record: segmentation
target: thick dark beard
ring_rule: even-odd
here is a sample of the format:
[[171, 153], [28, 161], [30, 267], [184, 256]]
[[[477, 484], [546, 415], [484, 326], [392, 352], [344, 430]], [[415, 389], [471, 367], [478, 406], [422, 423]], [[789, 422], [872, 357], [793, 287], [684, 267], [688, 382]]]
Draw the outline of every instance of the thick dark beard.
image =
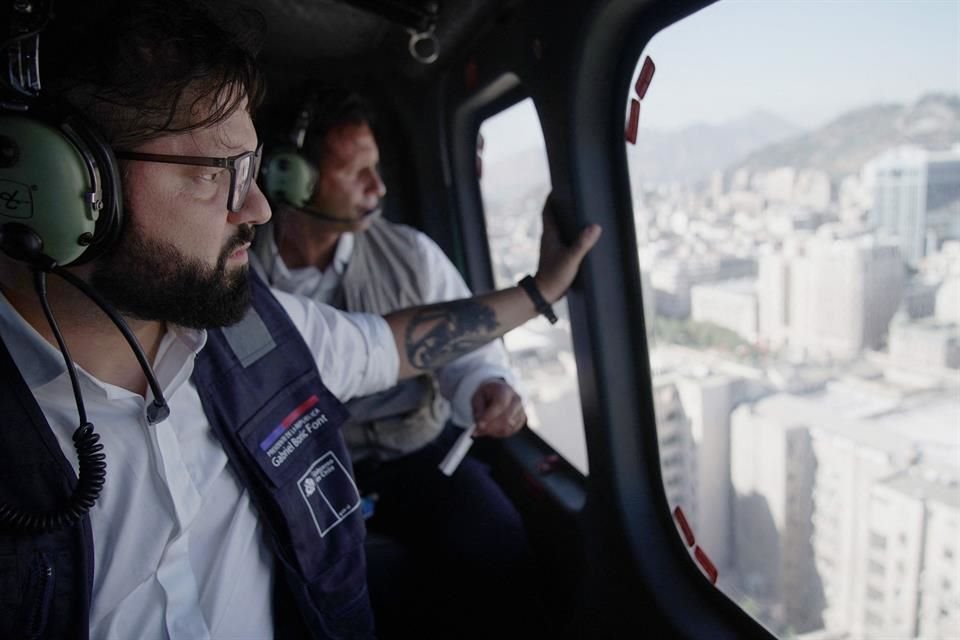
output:
[[91, 276], [91, 284], [123, 313], [142, 320], [163, 321], [195, 329], [209, 329], [231, 325], [241, 321], [250, 304], [251, 294], [247, 265], [226, 273], [226, 263], [228, 258], [237, 248], [254, 238], [252, 225], [241, 225], [236, 235], [226, 244], [212, 268], [183, 254], [173, 244], [146, 238], [127, 215], [127, 223], [122, 230], [115, 249], [99, 260]]

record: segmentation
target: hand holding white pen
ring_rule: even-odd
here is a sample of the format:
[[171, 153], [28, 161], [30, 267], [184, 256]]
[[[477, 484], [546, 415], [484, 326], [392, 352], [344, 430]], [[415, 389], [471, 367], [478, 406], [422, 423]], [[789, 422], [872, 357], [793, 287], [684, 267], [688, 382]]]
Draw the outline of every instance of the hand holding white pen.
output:
[[511, 436], [524, 426], [527, 418], [524, 410], [522, 398], [511, 386], [508, 382], [500, 378], [491, 378], [480, 384], [471, 399], [474, 419], [477, 426], [475, 436], [483, 437], [505, 438]]
[[476, 422], [471, 425], [460, 435], [439, 466], [440, 471], [448, 476], [452, 475], [468, 452], [473, 442], [473, 436], [508, 437], [521, 428], [527, 421], [521, 398], [507, 382], [498, 377], [484, 381], [471, 398]]
[[450, 476], [454, 473], [472, 445], [473, 441], [473, 435], [476, 429], [476, 424], [471, 424], [458, 438], [447, 454], [441, 462], [438, 468], [445, 476]]

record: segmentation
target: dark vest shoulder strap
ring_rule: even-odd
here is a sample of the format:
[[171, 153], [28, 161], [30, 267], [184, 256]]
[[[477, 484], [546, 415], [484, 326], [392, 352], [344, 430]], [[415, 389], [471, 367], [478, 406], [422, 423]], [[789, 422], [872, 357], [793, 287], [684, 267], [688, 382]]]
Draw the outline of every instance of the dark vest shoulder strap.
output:
[[[339, 428], [348, 417], [345, 407], [323, 386], [312, 354], [285, 311], [257, 274], [251, 272], [252, 306], [245, 319], [232, 327], [209, 331], [206, 345], [196, 359], [193, 378], [207, 416], [242, 484], [249, 490], [274, 549], [278, 571], [312, 635], [317, 638], [364, 638], [373, 636], [373, 619], [366, 587], [363, 548], [364, 526], [349, 458]], [[277, 620], [278, 638], [286, 622]]]
[[[88, 637], [90, 597], [93, 579], [93, 542], [89, 519], [85, 517], [71, 528], [44, 534], [27, 534], [12, 528], [0, 528], [0, 638], [34, 637], [84, 639]], [[76, 475], [4, 343], [0, 340], [0, 421], [0, 503], [35, 512], [52, 511], [62, 507], [70, 496], [76, 483]]]

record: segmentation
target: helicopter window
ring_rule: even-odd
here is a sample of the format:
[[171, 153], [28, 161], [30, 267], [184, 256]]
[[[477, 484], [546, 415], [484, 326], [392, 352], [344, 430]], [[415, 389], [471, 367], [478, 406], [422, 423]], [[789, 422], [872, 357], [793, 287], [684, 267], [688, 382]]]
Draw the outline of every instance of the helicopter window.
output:
[[[782, 638], [825, 629], [839, 637], [957, 637], [960, 605], [936, 579], [944, 550], [951, 545], [942, 522], [960, 506], [960, 377], [960, 5], [926, 0], [912, 3], [809, 3], [786, 0], [777, 3], [719, 2], [656, 34], [638, 60], [625, 109], [626, 146], [648, 336], [661, 465], [670, 509], [680, 506], [699, 544], [719, 570], [718, 588]], [[905, 576], [893, 583], [873, 569], [889, 561], [875, 541], [903, 536]], [[643, 62], [648, 55], [656, 61], [656, 74], [638, 106], [639, 126], [631, 130], [631, 106]], [[947, 616], [916, 604], [952, 602]], [[878, 616], [876, 602], [892, 607]]]
[[[533, 101], [526, 99], [486, 119], [481, 125], [477, 146], [478, 172], [495, 285], [499, 288], [513, 286], [524, 276], [536, 272], [542, 223], [541, 212], [551, 184], [543, 136]], [[566, 302], [562, 300], [552, 306], [560, 320], [552, 326], [545, 318], [539, 317], [506, 335], [504, 341], [514, 367], [519, 375], [526, 406], [529, 427], [581, 472], [587, 473], [587, 461], [576, 369]]]

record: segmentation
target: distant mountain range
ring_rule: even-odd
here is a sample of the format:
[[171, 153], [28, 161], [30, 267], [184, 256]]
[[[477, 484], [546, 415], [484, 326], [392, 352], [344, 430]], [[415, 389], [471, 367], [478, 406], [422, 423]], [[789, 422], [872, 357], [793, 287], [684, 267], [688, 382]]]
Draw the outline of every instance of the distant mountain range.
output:
[[846, 113], [820, 128], [756, 150], [734, 163], [729, 169], [744, 168], [753, 171], [788, 166], [825, 170], [835, 180], [860, 170], [864, 163], [889, 148], [901, 145], [913, 145], [932, 150], [949, 149], [953, 144], [960, 143], [960, 95], [929, 94], [911, 105], [886, 104], [869, 106]]
[[[718, 169], [728, 173], [741, 167], [753, 171], [787, 166], [825, 170], [835, 180], [858, 171], [866, 161], [887, 149], [901, 144], [911, 144], [930, 149], [947, 149], [960, 141], [960, 95], [929, 94], [910, 105], [886, 104], [872, 105], [845, 113], [817, 129], [806, 131], [772, 113], [760, 111], [717, 125], [700, 124], [668, 133], [641, 129], [636, 145], [626, 146], [633, 184], [691, 183], [706, 179]], [[497, 187], [490, 197], [506, 197], [548, 180], [543, 149], [536, 148], [523, 150], [485, 166], [486, 180]]]
[[[672, 132], [642, 130], [635, 146], [629, 144], [627, 152], [631, 173], [644, 183], [657, 183], [677, 181], [688, 182], [699, 180], [762, 147], [794, 136], [801, 132], [800, 128], [769, 112], [757, 111], [746, 116], [718, 125], [697, 125]], [[484, 165], [485, 179], [498, 188], [490, 197], [505, 196], [526, 190], [531, 184], [546, 183], [549, 179], [544, 151], [538, 147], [519, 151]]]
[[628, 145], [627, 154], [633, 179], [636, 183], [651, 184], [670, 182], [690, 183], [706, 178], [713, 172], [726, 167], [756, 150], [801, 134], [802, 129], [771, 113], [764, 111], [756, 111], [740, 118], [716, 125], [700, 124], [669, 132], [662, 132], [642, 129], [635, 145]]

